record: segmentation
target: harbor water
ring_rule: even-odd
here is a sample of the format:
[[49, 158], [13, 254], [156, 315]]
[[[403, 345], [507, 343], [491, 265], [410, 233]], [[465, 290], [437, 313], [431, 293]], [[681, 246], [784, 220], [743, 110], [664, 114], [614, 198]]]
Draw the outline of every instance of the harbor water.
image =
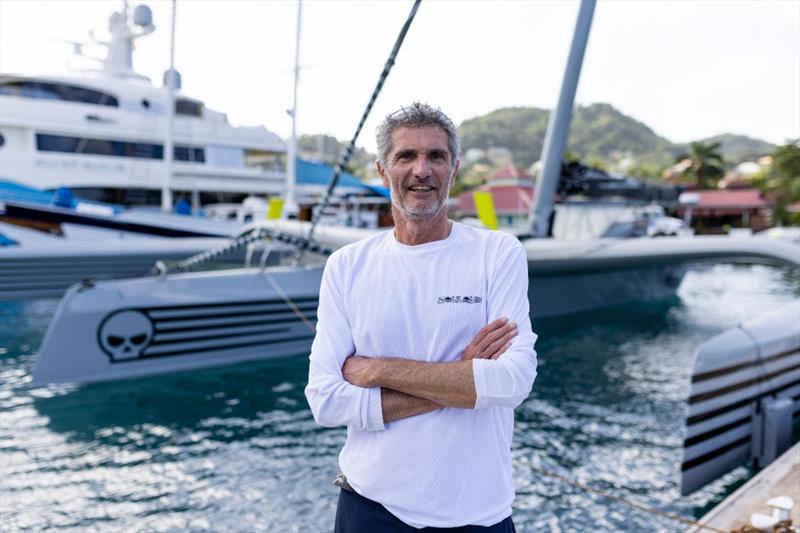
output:
[[[320, 428], [313, 420], [303, 394], [307, 373], [307, 355], [219, 369], [107, 384], [34, 388], [29, 384], [37, 350], [57, 306], [57, 300], [0, 303], [0, 528], [4, 531], [38, 531], [54, 528], [65, 531], [232, 531], [321, 532], [331, 530], [338, 490], [331, 483], [346, 430]], [[682, 524], [585, 491], [541, 472], [551, 472], [624, 500], [688, 518], [698, 517], [753, 474], [743, 466], [686, 498], [678, 494], [683, 432], [693, 349], [712, 336], [800, 296], [800, 277], [789, 270], [769, 267], [718, 266], [689, 272], [675, 301], [633, 305], [536, 322], [540, 367], [533, 393], [517, 411], [513, 455], [515, 490], [514, 518], [518, 531], [683, 531]]]

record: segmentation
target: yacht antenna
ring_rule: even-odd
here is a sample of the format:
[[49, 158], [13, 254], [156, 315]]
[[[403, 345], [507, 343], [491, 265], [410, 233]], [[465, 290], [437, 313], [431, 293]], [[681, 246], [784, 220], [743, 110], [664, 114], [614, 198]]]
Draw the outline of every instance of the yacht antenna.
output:
[[293, 96], [293, 103], [292, 108], [289, 112], [291, 119], [291, 135], [287, 157], [286, 174], [286, 184], [284, 210], [284, 217], [288, 218], [288, 215], [296, 213], [297, 209], [295, 197], [297, 146], [296, 126], [297, 100], [299, 76], [300, 39], [301, 25], [302, 0], [298, 0], [297, 7], [297, 20], [294, 73]]
[[543, 166], [535, 186], [535, 197], [529, 218], [532, 236], [538, 238], [548, 237], [552, 235], [552, 226], [551, 221], [556, 190], [559, 182], [562, 168], [563, 155], [566, 145], [577, 86], [591, 26], [596, 0], [581, 0], [579, 11], [557, 106], [550, 114], [543, 147], [542, 156]]
[[[109, 76], [125, 78], [144, 78], [134, 72], [132, 57], [134, 40], [151, 33], [155, 30], [150, 8], [144, 5], [137, 6], [133, 11], [132, 21], [129, 13], [128, 2], [124, 0], [120, 11], [114, 13], [109, 17], [108, 28], [111, 38], [109, 42], [104, 42], [97, 39], [90, 33], [90, 37], [95, 44], [106, 46], [107, 50], [106, 58], [101, 60], [103, 72]], [[86, 56], [81, 51], [78, 55], [94, 59], [99, 59]], [[133, 27], [128, 23], [133, 22]]]
[[166, 104], [165, 108], [166, 116], [166, 128], [163, 157], [164, 159], [164, 177], [162, 185], [161, 200], [161, 209], [166, 212], [171, 211], [172, 207], [172, 199], [171, 182], [173, 171], [174, 148], [173, 143], [174, 116], [175, 110], [175, 89], [177, 74], [174, 68], [175, 48], [176, 10], [176, 0], [171, 0], [172, 10], [170, 52], [170, 66], [165, 76], [166, 86]]
[[[416, 0], [395, 42], [392, 50], [385, 64], [378, 81], [354, 134], [346, 149], [341, 155], [329, 180], [325, 194], [313, 219], [306, 241], [313, 242], [313, 234], [324, 210], [328, 205], [334, 189], [344, 168], [347, 164], [355, 148], [355, 144], [377, 98], [394, 64], [398, 53], [418, 9], [421, 0]], [[302, 248], [305, 249], [305, 243]]]

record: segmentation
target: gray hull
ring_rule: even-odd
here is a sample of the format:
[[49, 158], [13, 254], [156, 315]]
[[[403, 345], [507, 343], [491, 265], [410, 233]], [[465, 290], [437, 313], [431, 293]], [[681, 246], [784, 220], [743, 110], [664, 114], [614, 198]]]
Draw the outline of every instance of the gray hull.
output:
[[294, 269], [273, 268], [262, 272], [254, 269], [197, 274], [175, 275], [163, 280], [154, 277], [100, 282], [89, 288], [72, 287], [65, 295], [42, 344], [33, 376], [34, 385], [55, 382], [91, 382], [130, 378], [237, 363], [246, 361], [308, 353], [314, 333], [322, 268]]
[[529, 280], [529, 296], [532, 318], [544, 318], [592, 310], [604, 307], [634, 302], [662, 300], [675, 297], [687, 267], [676, 266], [656, 266], [618, 270], [578, 272], [532, 274]]
[[61, 246], [32, 246], [4, 249], [0, 261], [0, 300], [13, 300], [60, 297], [69, 286], [84, 280], [121, 278], [147, 275], [152, 271], [157, 260], [176, 261], [227, 242], [223, 239], [189, 239], [171, 242], [161, 238], [147, 241], [139, 240], [126, 243], [100, 243], [96, 244], [68, 243]]
[[[259, 359], [308, 353], [312, 342], [322, 267], [228, 270], [98, 282], [91, 286], [72, 287], [65, 295], [43, 343], [34, 373], [34, 382], [85, 382], [127, 378], [208, 367]], [[689, 263], [707, 261], [721, 262], [738, 261], [800, 265], [800, 251], [788, 244], [768, 241], [721, 239], [666, 239], [564, 243], [542, 240], [524, 242], [529, 258], [531, 311], [534, 318], [562, 315], [626, 302], [661, 299], [674, 295]], [[349, 230], [339, 233], [333, 228], [322, 228], [318, 236], [335, 240], [328, 245], [336, 247], [359, 233]]]

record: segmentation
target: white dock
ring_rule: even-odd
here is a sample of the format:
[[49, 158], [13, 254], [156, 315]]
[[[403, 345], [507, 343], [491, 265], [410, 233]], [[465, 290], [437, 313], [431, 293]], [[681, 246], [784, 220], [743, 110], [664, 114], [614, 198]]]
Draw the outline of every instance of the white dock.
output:
[[[699, 520], [700, 523], [722, 531], [735, 531], [750, 523], [750, 518], [753, 513], [771, 514], [771, 510], [767, 508], [766, 501], [774, 497], [782, 495], [790, 496], [794, 500], [795, 504], [791, 512], [792, 526], [797, 527], [800, 523], [800, 443], [797, 443], [760, 472]], [[699, 532], [708, 530], [696, 527], [689, 530], [689, 533]]]

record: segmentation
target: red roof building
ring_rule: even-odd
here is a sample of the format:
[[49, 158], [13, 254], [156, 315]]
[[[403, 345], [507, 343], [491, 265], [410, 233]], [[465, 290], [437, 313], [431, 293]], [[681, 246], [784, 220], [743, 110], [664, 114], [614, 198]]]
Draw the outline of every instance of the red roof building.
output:
[[506, 226], [513, 226], [519, 223], [527, 223], [527, 220], [534, 194], [534, 180], [532, 176], [522, 169], [512, 166], [508, 166], [497, 171], [487, 178], [487, 183], [483, 185], [460, 194], [457, 199], [458, 203], [456, 214], [460, 216], [477, 216], [473, 197], [473, 193], [477, 191], [489, 192], [492, 196], [496, 214], [501, 225]]
[[749, 227], [756, 231], [768, 228], [773, 203], [764, 197], [758, 189], [730, 189], [728, 190], [696, 190], [686, 194], [696, 195], [697, 202], [689, 205], [683, 205], [676, 209], [676, 215], [684, 217], [692, 216], [692, 225], [701, 232], [719, 233], [724, 226], [735, 227]]

